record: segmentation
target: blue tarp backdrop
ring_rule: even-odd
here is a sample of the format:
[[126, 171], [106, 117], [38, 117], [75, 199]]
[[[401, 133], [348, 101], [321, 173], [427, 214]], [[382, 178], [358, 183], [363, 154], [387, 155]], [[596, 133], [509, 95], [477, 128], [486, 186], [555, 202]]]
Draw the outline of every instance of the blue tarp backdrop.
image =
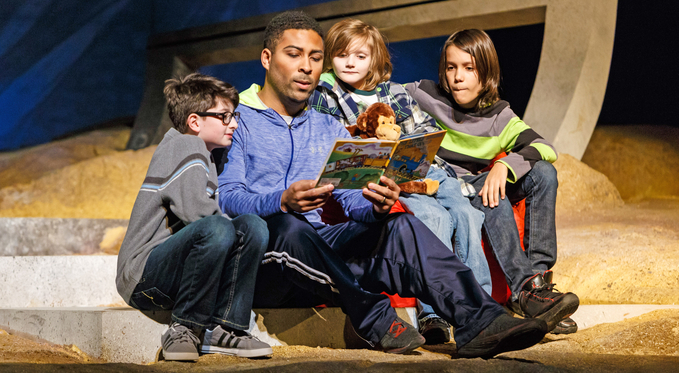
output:
[[203, 1], [171, 0], [2, 0], [0, 7], [0, 151], [47, 142], [62, 135], [118, 118], [136, 115], [143, 93], [146, 43], [152, 33], [167, 32], [320, 3], [324, 0], [292, 0], [286, 1], [256, 0]]

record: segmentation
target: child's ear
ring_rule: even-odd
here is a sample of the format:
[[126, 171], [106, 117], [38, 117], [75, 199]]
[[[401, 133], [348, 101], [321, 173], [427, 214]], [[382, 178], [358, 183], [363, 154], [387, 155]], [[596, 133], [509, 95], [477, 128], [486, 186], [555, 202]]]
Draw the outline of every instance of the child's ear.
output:
[[190, 131], [194, 132], [195, 133], [199, 133], [201, 128], [200, 126], [199, 119], [200, 118], [197, 114], [193, 113], [192, 112], [187, 119], [187, 125]]

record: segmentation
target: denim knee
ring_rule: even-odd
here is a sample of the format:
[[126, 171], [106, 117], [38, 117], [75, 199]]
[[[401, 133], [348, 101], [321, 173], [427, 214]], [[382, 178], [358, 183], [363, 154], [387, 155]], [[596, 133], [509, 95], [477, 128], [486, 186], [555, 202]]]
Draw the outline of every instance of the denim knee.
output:
[[233, 245], [236, 238], [236, 234], [234, 226], [230, 220], [220, 215], [213, 215], [201, 219], [194, 223], [199, 223], [199, 233], [202, 239], [202, 247], [208, 250], [220, 251], [227, 252]]
[[267, 227], [267, 224], [263, 219], [256, 215], [252, 214], [246, 214], [235, 218], [232, 222], [236, 230], [243, 235], [243, 240], [247, 242], [250, 246], [255, 248], [262, 247], [262, 254], [265, 250], [269, 239], [269, 231]]
[[546, 187], [558, 187], [558, 183], [557, 172], [554, 166], [549, 162], [541, 160], [535, 163], [529, 174], [536, 184], [539, 184]]

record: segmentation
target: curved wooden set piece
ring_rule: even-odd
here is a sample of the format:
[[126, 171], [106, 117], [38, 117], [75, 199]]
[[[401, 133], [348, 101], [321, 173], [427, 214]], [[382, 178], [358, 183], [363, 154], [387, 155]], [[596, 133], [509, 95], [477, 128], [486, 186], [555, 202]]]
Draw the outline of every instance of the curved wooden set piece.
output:
[[[567, 153], [579, 159], [585, 150], [597, 121], [605, 93], [613, 45], [618, 0], [459, 0], [441, 1], [409, 0], [342, 0], [300, 8], [320, 21], [325, 30], [344, 17], [357, 18], [376, 26], [393, 42], [448, 35], [457, 29], [470, 28], [494, 29], [544, 23], [544, 35], [539, 67], [524, 118], [536, 131], [554, 144], [559, 152]], [[171, 124], [167, 115], [162, 91], [165, 80], [173, 76], [186, 73], [202, 66], [258, 59], [262, 48], [263, 30], [275, 13], [152, 36], [149, 40], [145, 92], [127, 148], [138, 149], [159, 142]]]

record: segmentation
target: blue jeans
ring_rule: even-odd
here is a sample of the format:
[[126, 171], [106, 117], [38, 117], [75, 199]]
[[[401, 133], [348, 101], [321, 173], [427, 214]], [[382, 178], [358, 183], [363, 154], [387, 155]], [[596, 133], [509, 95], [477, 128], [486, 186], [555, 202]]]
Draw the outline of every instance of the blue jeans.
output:
[[[516, 182], [506, 184], [506, 198], [495, 208], [483, 206], [482, 196], [475, 195], [471, 200], [471, 204], [485, 214], [484, 227], [490, 245], [504, 273], [512, 293], [512, 300], [516, 300], [523, 284], [536, 273], [541, 273], [549, 269], [555, 264], [557, 256], [555, 217], [555, 208], [558, 183], [556, 170], [551, 163], [544, 161], [537, 161], [529, 172]], [[512, 204], [525, 198], [526, 207], [525, 218], [524, 242], [525, 252], [521, 249], [518, 229], [514, 219]], [[483, 188], [488, 172], [475, 176], [464, 176], [463, 179], [474, 186], [478, 192]]]
[[197, 220], [178, 231], [152, 251], [145, 265], [144, 272], [131, 297], [130, 305], [141, 310], [172, 310], [172, 320], [194, 329], [203, 329], [217, 324], [240, 330], [248, 329], [257, 272], [268, 243], [268, 231], [265, 221], [254, 215], [243, 215], [231, 221], [219, 214]]
[[[439, 182], [439, 189], [434, 196], [414, 194], [398, 199], [439, 238], [449, 249], [457, 254], [461, 262], [471, 269], [477, 281], [488, 294], [492, 294], [492, 284], [490, 270], [483, 250], [481, 230], [484, 222], [484, 214], [472, 206], [468, 198], [462, 195], [459, 181], [455, 178], [449, 177], [445, 171], [436, 167], [431, 167], [426, 177]], [[429, 305], [420, 303], [420, 318], [434, 313]], [[454, 241], [454, 251], [453, 248], [452, 241]]]

